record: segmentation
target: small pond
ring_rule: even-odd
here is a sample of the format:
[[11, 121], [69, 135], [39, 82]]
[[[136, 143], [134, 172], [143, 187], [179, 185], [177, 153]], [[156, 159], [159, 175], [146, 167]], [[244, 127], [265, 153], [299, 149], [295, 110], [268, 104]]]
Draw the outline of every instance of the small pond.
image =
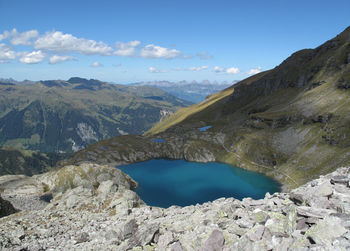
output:
[[206, 126], [199, 128], [200, 133], [201, 132], [204, 132], [211, 128], [213, 126]]
[[152, 139], [153, 142], [162, 143], [166, 142], [165, 141], [164, 139]]
[[210, 201], [223, 197], [233, 197], [240, 200], [246, 197], [257, 199], [263, 198], [267, 192], [272, 193], [280, 191], [280, 184], [274, 180], [264, 175], [257, 173], [245, 170], [229, 165], [215, 162], [205, 163], [190, 162], [183, 160], [154, 159], [147, 161], [117, 167], [129, 175], [139, 183], [139, 187], [135, 190], [144, 202], [150, 206], [167, 207], [174, 205], [182, 206], [193, 205]]

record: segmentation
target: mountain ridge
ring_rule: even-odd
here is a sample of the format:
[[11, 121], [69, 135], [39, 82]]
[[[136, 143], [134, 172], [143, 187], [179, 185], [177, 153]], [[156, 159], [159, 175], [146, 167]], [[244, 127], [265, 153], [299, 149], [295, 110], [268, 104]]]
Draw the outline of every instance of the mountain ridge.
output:
[[134, 134], [142, 133], [163, 117], [173, 112], [180, 107], [186, 106], [191, 103], [182, 100], [153, 87], [142, 87], [138, 88], [120, 85], [114, 85], [97, 80], [74, 77], [67, 81], [61, 80], [50, 80], [40, 81], [30, 84], [22, 84], [3, 82], [0, 86], [0, 128], [2, 132], [0, 136], [0, 145], [24, 149], [37, 150], [44, 152], [72, 152], [99, 140], [128, 133]]
[[[128, 141], [123, 138], [117, 138], [97, 143], [82, 151], [78, 152], [69, 160], [63, 163], [77, 163], [89, 160], [104, 164], [110, 163], [114, 165], [123, 162], [143, 161], [152, 158], [182, 158], [192, 161], [219, 161], [247, 169], [261, 172], [280, 181], [287, 190], [298, 186], [321, 174], [325, 174], [340, 166], [350, 164], [350, 94], [347, 88], [350, 82], [350, 27], [339, 35], [314, 49], [302, 50], [294, 53], [275, 68], [252, 76], [218, 93], [212, 95], [200, 103], [178, 111], [168, 118], [157, 124], [142, 137], [129, 138], [128, 145], [118, 146], [119, 142]], [[154, 137], [165, 140], [162, 144], [151, 142]], [[197, 130], [205, 126], [211, 126], [205, 133]], [[103, 147], [110, 148], [97, 157]]]

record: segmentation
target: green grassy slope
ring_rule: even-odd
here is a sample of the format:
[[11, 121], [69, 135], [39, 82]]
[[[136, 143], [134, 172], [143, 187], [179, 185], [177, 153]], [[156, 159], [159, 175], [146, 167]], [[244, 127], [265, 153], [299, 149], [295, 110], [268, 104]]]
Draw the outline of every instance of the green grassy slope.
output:
[[0, 175], [15, 174], [24, 174], [29, 176], [37, 174], [43, 173], [55, 167], [57, 162], [69, 156], [67, 154], [49, 153], [46, 154], [28, 150], [19, 150], [7, 148], [0, 148]]
[[[185, 109], [191, 111], [191, 115], [180, 121], [173, 123], [173, 118], [156, 125], [147, 133], [154, 134], [162, 132], [170, 132], [178, 127], [185, 128], [188, 132], [198, 125], [198, 121], [211, 126], [210, 132], [220, 132], [226, 135], [225, 146], [227, 151], [218, 156], [219, 160], [247, 168], [254, 169], [277, 176], [279, 172], [290, 176], [280, 177], [284, 182], [301, 184], [323, 173], [329, 172], [337, 167], [350, 164], [350, 36], [350, 27], [341, 34], [315, 49], [303, 50], [295, 53], [273, 70], [261, 73], [240, 82], [234, 86], [232, 94], [228, 96], [224, 93], [219, 93], [221, 100], [210, 105], [204, 109], [198, 109], [195, 105]], [[180, 110], [174, 116], [184, 111]]]

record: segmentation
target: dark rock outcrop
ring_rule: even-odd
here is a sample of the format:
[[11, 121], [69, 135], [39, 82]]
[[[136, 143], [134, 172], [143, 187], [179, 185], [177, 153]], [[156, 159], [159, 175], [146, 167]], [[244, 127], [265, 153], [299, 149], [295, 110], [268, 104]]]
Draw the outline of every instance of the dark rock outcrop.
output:
[[5, 200], [0, 196], [0, 218], [6, 216], [10, 215], [14, 213], [18, 212], [9, 201]]

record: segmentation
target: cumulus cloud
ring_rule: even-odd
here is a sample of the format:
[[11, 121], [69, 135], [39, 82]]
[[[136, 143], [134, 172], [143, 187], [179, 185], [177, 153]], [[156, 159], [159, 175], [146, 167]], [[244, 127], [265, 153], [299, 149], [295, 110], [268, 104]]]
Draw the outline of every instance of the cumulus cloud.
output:
[[254, 75], [261, 72], [262, 70], [262, 68], [260, 67], [256, 67], [258, 68], [253, 68], [248, 71], [247, 74], [250, 75]]
[[219, 73], [233, 74], [237, 74], [241, 71], [239, 69], [235, 67], [225, 68], [217, 66], [214, 67], [214, 72]]
[[[107, 44], [101, 41], [90, 40], [59, 31], [51, 31], [41, 34], [35, 29], [22, 32], [18, 32], [15, 28], [11, 30], [6, 30], [0, 33], [0, 41], [7, 40], [3, 43], [0, 43], [0, 63], [7, 62], [18, 57], [20, 62], [28, 64], [38, 63], [42, 61], [47, 57], [50, 64], [56, 64], [72, 60], [77, 60], [77, 54], [90, 55], [97, 55], [112, 56], [114, 55], [126, 57], [137, 57], [153, 59], [170, 59], [179, 58], [184, 59], [198, 57], [201, 59], [208, 59], [213, 57], [207, 52], [202, 52], [195, 54], [184, 54], [178, 50], [171, 48], [162, 47], [154, 44], [150, 44], [141, 47], [141, 42], [136, 40], [125, 42], [119, 42], [115, 43], [114, 48]], [[178, 69], [184, 71], [200, 71], [208, 69], [208, 66], [193, 67]], [[25, 45], [31, 47], [30, 52], [16, 52], [17, 45]], [[149, 72], [169, 72], [169, 70], [160, 70], [150, 66]], [[93, 67], [101, 66], [101, 64], [94, 62]], [[226, 69], [230, 72], [232, 70]]]
[[237, 68], [235, 67], [231, 67], [227, 69], [226, 68], [226, 73], [231, 74], [237, 74], [241, 71]]
[[61, 63], [66, 61], [77, 60], [75, 57], [71, 56], [63, 56], [56, 55], [52, 56], [49, 60], [49, 63], [52, 64], [56, 64]]
[[113, 49], [105, 43], [92, 40], [88, 40], [83, 38], [78, 38], [70, 34], [64, 34], [61, 32], [58, 31], [54, 32], [48, 32], [43, 36], [39, 37], [34, 44], [34, 48], [37, 49], [52, 51], [61, 52], [76, 52], [81, 54], [90, 55], [96, 54], [101, 55], [111, 55]]
[[29, 64], [35, 64], [40, 62], [44, 60], [45, 58], [45, 54], [40, 50], [36, 51], [35, 51], [28, 53], [23, 53], [22, 57], [18, 60], [22, 63]]
[[18, 33], [16, 29], [13, 29], [12, 32], [12, 39], [10, 40], [11, 44], [16, 45], [30, 45], [34, 42], [32, 40], [37, 37], [39, 33], [38, 32], [37, 30], [30, 30], [22, 33]]
[[140, 51], [140, 56], [144, 58], [161, 58], [170, 59], [175, 58], [181, 56], [181, 52], [175, 49], [170, 49], [163, 47], [157, 46], [153, 44], [149, 44], [142, 48], [141, 53]]
[[149, 72], [152, 73], [165, 73], [169, 71], [167, 70], [163, 70], [153, 67], [149, 67]]
[[17, 54], [16, 52], [12, 50], [9, 46], [3, 43], [1, 43], [0, 46], [0, 63], [5, 63], [10, 61], [11, 60], [16, 58]]
[[0, 35], [0, 41], [4, 39], [10, 39], [11, 44], [16, 45], [30, 45], [33, 43], [33, 39], [37, 37], [39, 34], [37, 30], [31, 30], [24, 32], [20, 33], [15, 29], [13, 29], [10, 31], [5, 30], [2, 35], [1, 33]]
[[214, 68], [214, 72], [218, 73], [223, 72], [225, 72], [226, 69], [218, 66], [215, 66]]
[[206, 60], [211, 59], [214, 57], [207, 52], [202, 52], [195, 54], [202, 60]]
[[94, 62], [90, 65], [93, 67], [100, 67], [104, 66], [97, 61]]
[[130, 41], [126, 43], [118, 42], [115, 45], [115, 46], [117, 49], [114, 53], [115, 55], [124, 56], [133, 56], [135, 55], [135, 51], [136, 47], [140, 45], [141, 43], [141, 42], [136, 40], [134, 41]]

